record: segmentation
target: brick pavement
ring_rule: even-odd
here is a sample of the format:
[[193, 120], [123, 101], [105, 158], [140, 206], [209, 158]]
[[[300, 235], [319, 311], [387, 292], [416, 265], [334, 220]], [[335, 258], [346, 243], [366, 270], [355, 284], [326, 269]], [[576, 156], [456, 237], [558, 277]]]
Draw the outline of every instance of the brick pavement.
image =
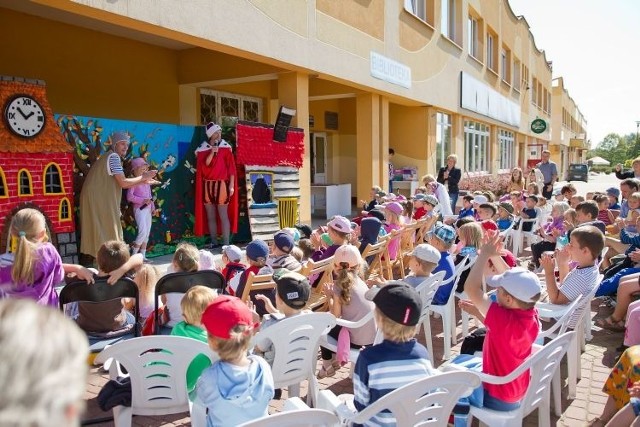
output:
[[[582, 365], [582, 376], [577, 385], [577, 397], [572, 402], [566, 399], [567, 389], [563, 382], [562, 397], [563, 416], [559, 419], [552, 414], [552, 425], [563, 426], [583, 426], [589, 420], [600, 414], [606, 401], [606, 396], [601, 390], [611, 368], [615, 362], [615, 348], [622, 343], [622, 333], [613, 333], [593, 326], [593, 340], [588, 343], [581, 357]], [[101, 411], [97, 405], [95, 397], [108, 378], [106, 374], [99, 372], [98, 368], [92, 368], [85, 396], [87, 407], [85, 418], [97, 418], [111, 415]], [[190, 426], [188, 414], [179, 414], [174, 416], [142, 417], [134, 417], [133, 426]], [[321, 389], [327, 388], [338, 394], [352, 392], [352, 383], [349, 377], [349, 367], [344, 367], [333, 377], [319, 380]], [[442, 327], [442, 320], [432, 318], [431, 327], [434, 337], [434, 350], [437, 366], [442, 363], [443, 348]], [[599, 317], [609, 314], [611, 309], [600, 305], [600, 300], [594, 300], [591, 307], [593, 316]], [[281, 401], [271, 400], [270, 413], [281, 411], [282, 404], [287, 395], [285, 390]], [[537, 414], [535, 412], [524, 419], [523, 426], [538, 426]], [[566, 359], [562, 365], [563, 378], [566, 378]], [[452, 349], [452, 354], [458, 354], [460, 347], [460, 343]], [[424, 335], [421, 331], [418, 335], [418, 340], [424, 344]], [[95, 425], [102, 426], [113, 426], [112, 421]], [[306, 382], [302, 387], [301, 395], [306, 396]], [[458, 338], [461, 332], [458, 327]]]

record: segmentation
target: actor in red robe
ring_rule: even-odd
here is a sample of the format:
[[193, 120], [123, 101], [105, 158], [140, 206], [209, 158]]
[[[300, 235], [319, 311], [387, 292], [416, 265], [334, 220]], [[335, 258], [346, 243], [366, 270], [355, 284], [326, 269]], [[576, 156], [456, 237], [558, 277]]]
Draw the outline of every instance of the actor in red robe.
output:
[[206, 131], [210, 148], [197, 151], [196, 174], [196, 189], [194, 234], [200, 236], [209, 233], [211, 237], [212, 247], [218, 247], [218, 230], [220, 230], [223, 244], [229, 245], [231, 233], [237, 232], [238, 214], [237, 179], [236, 167], [232, 147], [221, 138], [221, 129], [219, 125], [209, 122], [206, 126]]

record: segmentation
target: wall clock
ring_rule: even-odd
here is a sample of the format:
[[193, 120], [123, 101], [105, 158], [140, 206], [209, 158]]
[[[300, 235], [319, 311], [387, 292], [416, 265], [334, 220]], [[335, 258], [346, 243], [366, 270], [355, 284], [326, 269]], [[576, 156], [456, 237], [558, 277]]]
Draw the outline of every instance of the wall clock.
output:
[[32, 97], [24, 95], [20, 95], [11, 99], [6, 105], [4, 113], [4, 117], [9, 128], [12, 132], [19, 136], [27, 138], [32, 138], [36, 136], [44, 129], [45, 119], [45, 114], [40, 104]]

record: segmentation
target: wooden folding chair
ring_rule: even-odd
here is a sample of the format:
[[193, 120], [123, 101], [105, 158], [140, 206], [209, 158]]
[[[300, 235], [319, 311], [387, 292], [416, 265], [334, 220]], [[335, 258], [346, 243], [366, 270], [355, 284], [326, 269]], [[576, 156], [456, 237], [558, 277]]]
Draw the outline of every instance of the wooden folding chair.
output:
[[315, 311], [326, 311], [328, 301], [326, 297], [321, 291], [325, 283], [333, 283], [333, 256], [322, 260], [316, 261], [309, 259], [303, 266], [299, 273], [308, 278], [310, 283], [317, 280], [317, 285], [313, 288], [308, 302], [305, 308]]
[[247, 278], [247, 281], [242, 294], [241, 298], [243, 302], [247, 302], [249, 300], [251, 292], [256, 291], [260, 291], [271, 290], [275, 289], [276, 285], [273, 279], [273, 274], [260, 275], [256, 275], [252, 272], [250, 272]]
[[411, 224], [405, 225], [401, 231], [399, 252], [396, 258], [392, 263], [392, 271], [397, 268], [399, 268], [401, 279], [404, 279], [406, 274], [405, 260], [413, 251], [415, 244], [415, 238], [419, 223], [413, 223]]
[[380, 237], [376, 245], [368, 244], [365, 248], [361, 258], [366, 259], [373, 256], [373, 258], [365, 274], [365, 279], [369, 279], [373, 276], [381, 276], [386, 280], [390, 280], [391, 276], [390, 271], [387, 270], [383, 259], [387, 251], [387, 247], [390, 241], [389, 236]]
[[383, 264], [388, 273], [389, 281], [394, 279], [393, 271], [393, 267], [399, 264], [401, 271], [404, 267], [403, 263], [400, 257], [401, 250], [399, 245], [398, 252], [395, 259], [391, 260], [389, 251], [389, 247], [391, 243], [395, 238], [401, 240], [402, 236], [403, 229], [397, 229], [399, 230], [394, 230], [385, 237], [389, 239], [389, 242], [386, 247], [386, 252], [383, 259]]

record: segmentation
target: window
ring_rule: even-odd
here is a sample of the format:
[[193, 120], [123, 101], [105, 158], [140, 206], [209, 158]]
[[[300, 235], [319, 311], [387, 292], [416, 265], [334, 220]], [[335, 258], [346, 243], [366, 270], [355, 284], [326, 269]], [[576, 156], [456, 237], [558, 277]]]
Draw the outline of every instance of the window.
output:
[[511, 51], [503, 45], [501, 52], [501, 79], [507, 83], [511, 84]]
[[521, 80], [522, 78], [521, 86], [525, 91], [530, 89], [529, 82], [529, 70], [527, 66], [523, 64], [522, 65], [522, 71]]
[[60, 194], [64, 193], [61, 177], [61, 172], [57, 164], [51, 162], [45, 169], [43, 178], [44, 186], [44, 194]]
[[486, 61], [487, 67], [495, 72], [497, 72], [498, 61], [497, 56], [497, 50], [498, 46], [496, 45], [497, 41], [497, 35], [491, 30], [487, 30], [487, 56]]
[[451, 136], [452, 122], [451, 115], [441, 112], [437, 112], [436, 119], [436, 170], [446, 165], [446, 158], [453, 152], [451, 144]]
[[499, 140], [499, 148], [500, 154], [499, 165], [499, 169], [511, 169], [514, 164], [514, 133], [506, 130], [501, 129], [498, 136]]
[[415, 16], [428, 24], [433, 25], [434, 21], [433, 17], [434, 17], [434, 0], [405, 0], [405, 4], [404, 8], [409, 12]]
[[458, 45], [462, 45], [462, 36], [461, 32], [462, 22], [461, 9], [462, 11], [461, 0], [441, 0], [441, 34], [453, 41]]
[[219, 123], [224, 116], [236, 117], [240, 120], [258, 122], [262, 121], [262, 100], [257, 98], [222, 92], [205, 89], [200, 90], [200, 120], [203, 125], [211, 121]]
[[533, 78], [532, 85], [532, 104], [536, 106], [538, 105], [537, 102], [538, 86], [537, 79], [535, 78]]
[[519, 91], [521, 87], [521, 65], [520, 61], [516, 58], [514, 56], [513, 63], [513, 88]]
[[26, 196], [33, 195], [32, 182], [31, 176], [29, 172], [25, 169], [21, 169], [18, 173], [19, 196]]
[[7, 198], [9, 194], [9, 191], [7, 186], [6, 179], [4, 172], [0, 166], [0, 198]]
[[66, 197], [61, 200], [59, 207], [59, 221], [70, 221], [71, 219], [71, 212], [69, 200]]
[[465, 121], [464, 129], [465, 135], [465, 169], [470, 172], [484, 172], [488, 171], [489, 143], [489, 126], [481, 123], [469, 121]]
[[468, 19], [468, 44], [469, 54], [473, 56], [474, 58], [479, 59], [479, 31], [478, 19], [470, 15]]

